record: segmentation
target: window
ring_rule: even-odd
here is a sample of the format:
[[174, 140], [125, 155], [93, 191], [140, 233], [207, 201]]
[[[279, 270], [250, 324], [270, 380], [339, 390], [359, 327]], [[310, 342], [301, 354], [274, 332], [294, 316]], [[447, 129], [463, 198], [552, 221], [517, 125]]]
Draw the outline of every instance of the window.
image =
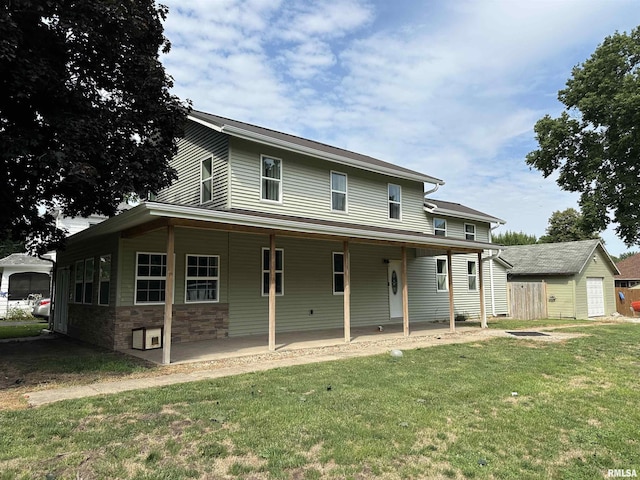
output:
[[347, 212], [347, 176], [348, 175], [336, 172], [331, 172], [331, 207], [332, 211]]
[[436, 259], [437, 264], [436, 265], [436, 273], [437, 291], [448, 291], [448, 276], [447, 259]]
[[468, 286], [469, 291], [477, 291], [477, 265], [475, 261], [468, 261], [467, 264]]
[[93, 300], [93, 288], [94, 266], [94, 259], [92, 258], [90, 259], [86, 259], [84, 263], [84, 285], [83, 292], [84, 294], [83, 303], [87, 304], [91, 304]]
[[135, 303], [163, 303], [165, 299], [166, 275], [166, 254], [160, 253], [137, 253], [136, 264], [136, 276]]
[[100, 256], [99, 275], [98, 305], [109, 305], [110, 288], [111, 268], [111, 255]]
[[84, 261], [77, 261], [75, 265], [74, 278], [75, 286], [73, 299], [75, 303], [82, 303], [83, 297], [83, 289], [84, 267]]
[[202, 161], [201, 166], [201, 176], [200, 203], [204, 204], [213, 200], [213, 177], [212, 162], [212, 158], [209, 158]]
[[466, 240], [468, 240], [475, 241], [476, 237], [476, 226], [473, 224], [465, 224], [464, 226], [465, 232], [465, 236]]
[[186, 273], [185, 302], [218, 302], [219, 286], [219, 256], [195, 255], [187, 255], [186, 260]]
[[333, 252], [333, 294], [344, 294], [345, 278], [344, 253], [338, 252]]
[[[269, 296], [270, 277], [269, 279], [270, 269], [270, 252], [269, 248], [262, 248], [262, 296]], [[283, 295], [283, 249], [276, 249], [275, 267], [276, 295]]]
[[434, 226], [434, 234], [437, 236], [446, 236], [446, 226], [447, 228], [446, 220], [438, 218], [434, 218], [433, 224]]
[[282, 179], [281, 160], [276, 158], [261, 156], [261, 198], [264, 200], [276, 202], [281, 202], [282, 194]]
[[401, 220], [401, 187], [398, 185], [388, 184], [389, 211], [389, 218]]

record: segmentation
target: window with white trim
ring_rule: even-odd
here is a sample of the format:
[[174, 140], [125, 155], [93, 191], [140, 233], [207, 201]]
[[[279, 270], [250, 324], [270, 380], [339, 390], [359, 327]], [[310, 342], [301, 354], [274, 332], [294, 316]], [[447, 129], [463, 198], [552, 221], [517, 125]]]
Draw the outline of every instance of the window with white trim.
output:
[[85, 260], [84, 265], [84, 274], [83, 297], [83, 303], [87, 304], [91, 304], [93, 300], [93, 288], [94, 266], [94, 259], [90, 258]]
[[[276, 256], [275, 257], [275, 277], [276, 295], [282, 296], [284, 291], [283, 285], [284, 277], [284, 268], [283, 261], [284, 253], [283, 249], [275, 249]], [[270, 248], [262, 248], [262, 296], [269, 296], [270, 278]]]
[[445, 219], [438, 218], [434, 218], [433, 222], [434, 230], [434, 235], [437, 236], [446, 236], [447, 230], [447, 223]]
[[347, 175], [342, 173], [331, 171], [331, 207], [332, 211], [343, 212], [347, 212]]
[[282, 160], [277, 158], [261, 155], [261, 199], [263, 200], [281, 203], [282, 201]]
[[213, 167], [212, 158], [210, 157], [201, 161], [201, 165], [200, 202], [202, 204], [210, 202], [213, 200]]
[[110, 290], [111, 268], [111, 255], [100, 256], [99, 275], [99, 279], [98, 302], [99, 305], [109, 305]]
[[136, 276], [135, 299], [135, 304], [148, 303], [164, 303], [165, 299], [167, 255], [164, 253], [158, 253], [138, 252], [136, 255]]
[[478, 281], [477, 276], [477, 263], [474, 261], [468, 261], [467, 264], [468, 288], [471, 291], [477, 291], [477, 285]]
[[464, 224], [465, 236], [466, 240], [476, 241], [476, 225], [474, 224], [470, 224], [466, 223]]
[[83, 299], [84, 270], [84, 260], [76, 261], [74, 268], [74, 295], [73, 299], [74, 303], [82, 303]]
[[218, 255], [187, 255], [186, 258], [185, 302], [189, 303], [194, 302], [219, 302], [219, 270], [220, 260]]
[[390, 219], [401, 219], [401, 186], [393, 184], [388, 184], [388, 196], [389, 204], [388, 202], [389, 216]]
[[333, 252], [332, 261], [333, 259], [333, 294], [343, 294], [345, 286], [345, 274], [344, 253], [340, 252]]
[[448, 268], [446, 259], [436, 259], [436, 277], [437, 291], [448, 291]]

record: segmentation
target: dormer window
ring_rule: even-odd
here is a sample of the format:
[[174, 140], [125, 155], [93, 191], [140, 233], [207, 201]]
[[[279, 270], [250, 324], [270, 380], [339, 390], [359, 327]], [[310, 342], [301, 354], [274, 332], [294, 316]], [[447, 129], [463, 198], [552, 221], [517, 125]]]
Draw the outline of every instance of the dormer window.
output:
[[465, 231], [465, 236], [466, 240], [476, 241], [476, 226], [473, 224], [469, 224], [465, 223], [464, 227]]
[[389, 219], [394, 219], [401, 220], [401, 186], [393, 184], [388, 184], [388, 199]]
[[445, 219], [438, 218], [434, 218], [433, 222], [434, 230], [434, 235], [437, 236], [446, 236], [447, 232], [447, 223]]
[[207, 158], [201, 162], [201, 180], [200, 199], [200, 203], [202, 204], [213, 201], [213, 181], [212, 162], [212, 158]]
[[282, 203], [282, 170], [281, 159], [271, 157], [262, 155], [261, 160], [261, 200]]

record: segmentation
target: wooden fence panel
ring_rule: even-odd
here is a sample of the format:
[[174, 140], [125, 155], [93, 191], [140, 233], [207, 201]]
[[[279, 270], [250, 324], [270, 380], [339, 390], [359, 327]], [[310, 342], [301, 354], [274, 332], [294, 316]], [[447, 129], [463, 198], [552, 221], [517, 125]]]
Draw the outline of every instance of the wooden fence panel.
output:
[[[616, 308], [617, 312], [624, 316], [631, 317], [635, 316], [640, 314], [635, 314], [631, 309], [631, 302], [640, 301], [640, 289], [635, 289], [616, 287]], [[624, 297], [624, 301], [620, 297], [620, 293], [622, 293]]]
[[548, 318], [546, 284], [545, 282], [508, 282], [508, 293], [510, 305], [510, 313], [512, 318], [516, 319], [531, 320], [535, 319]]

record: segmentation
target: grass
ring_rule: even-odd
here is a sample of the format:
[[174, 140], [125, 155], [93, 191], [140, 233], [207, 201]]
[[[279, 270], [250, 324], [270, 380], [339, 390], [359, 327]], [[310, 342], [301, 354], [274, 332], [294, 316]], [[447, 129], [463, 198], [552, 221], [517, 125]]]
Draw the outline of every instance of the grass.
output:
[[638, 429], [640, 417], [640, 326], [632, 323], [570, 328], [588, 335], [559, 343], [510, 338], [405, 351], [398, 361], [386, 355], [299, 366], [220, 379], [58, 403], [32, 410], [0, 412], [0, 479], [53, 478], [185, 479], [194, 478], [297, 478], [301, 479], [430, 478], [526, 479], [553, 478], [589, 479], [606, 476], [608, 469], [640, 469]]
[[13, 326], [0, 325], [0, 339], [10, 339], [28, 337], [39, 336], [42, 330], [48, 326], [44, 323], [24, 323], [26, 324]]
[[[579, 320], [567, 318], [563, 319], [549, 319], [523, 320], [504, 318], [494, 318], [488, 320], [487, 323], [488, 328], [493, 329], [513, 330], [524, 329], [533, 329], [549, 327], [561, 327], [569, 325], [594, 325], [594, 320]], [[480, 326], [480, 321], [469, 321], [461, 324], [465, 326]]]

